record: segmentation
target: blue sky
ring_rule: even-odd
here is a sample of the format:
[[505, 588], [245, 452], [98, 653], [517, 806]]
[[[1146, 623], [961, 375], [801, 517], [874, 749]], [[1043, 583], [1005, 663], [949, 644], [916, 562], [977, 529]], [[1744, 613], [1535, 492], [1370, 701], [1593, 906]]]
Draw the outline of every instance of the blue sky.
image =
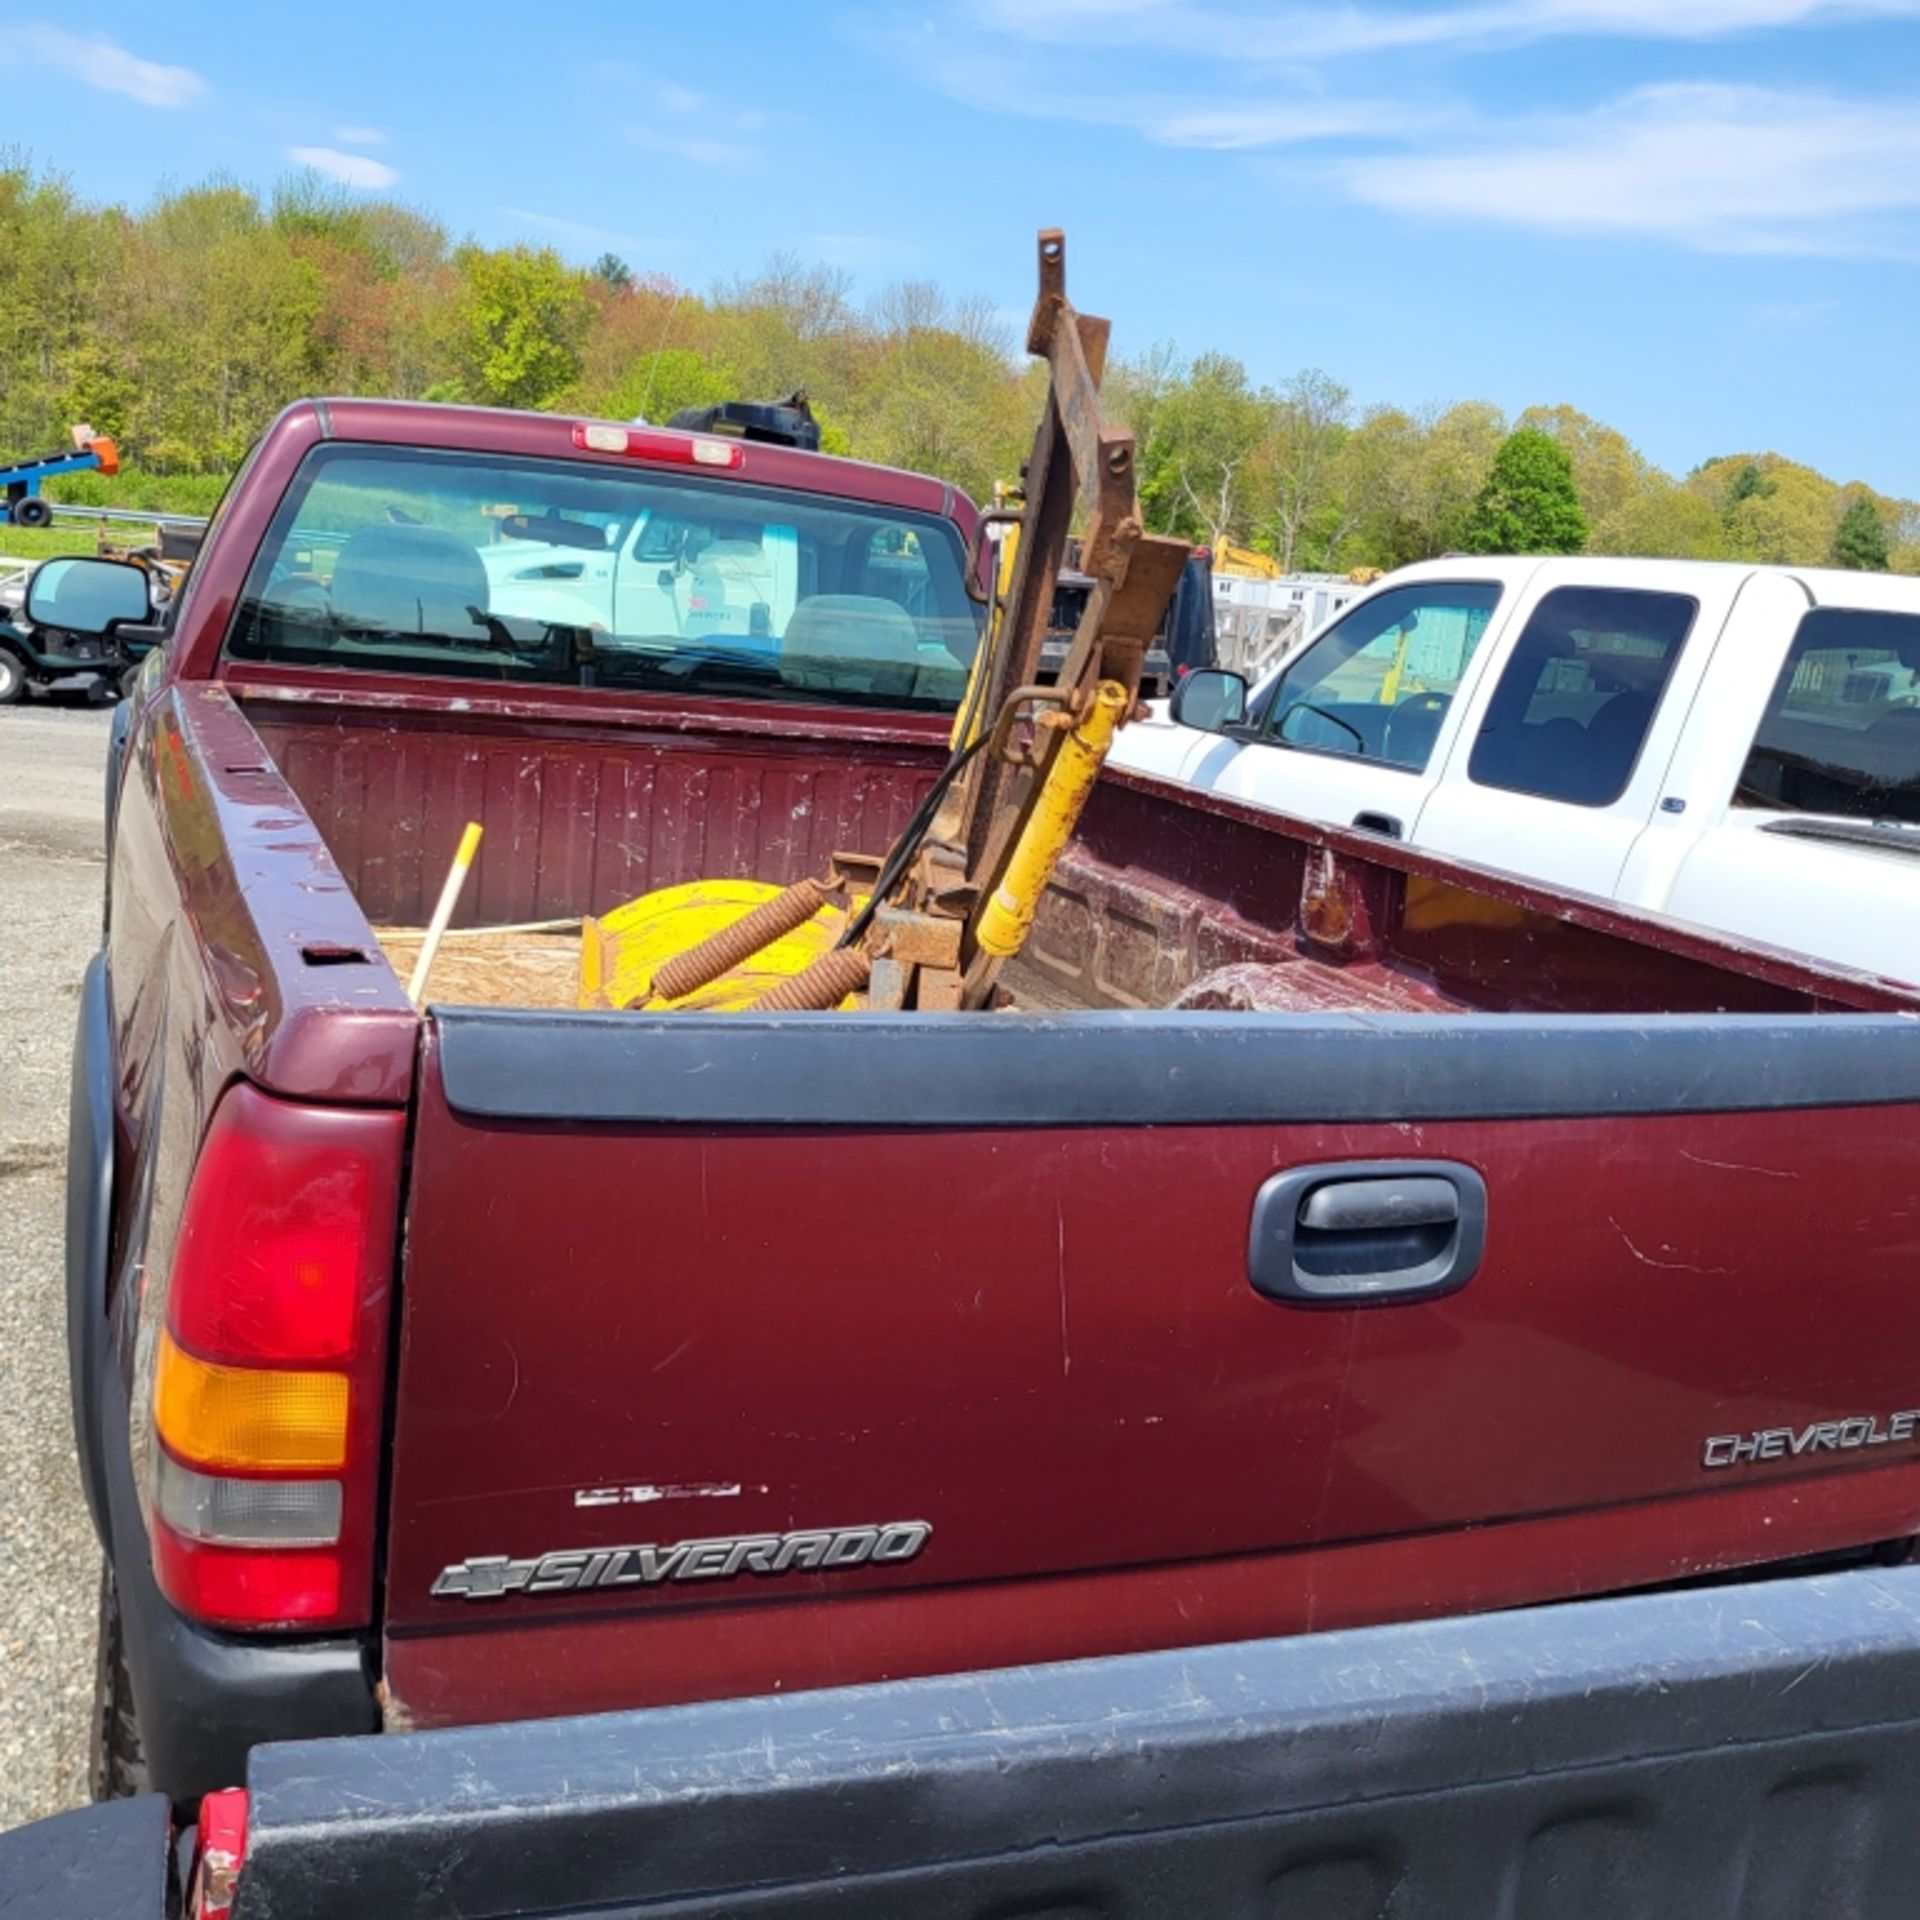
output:
[[1670, 470], [1725, 452], [1771, 447], [1843, 478], [1920, 498], [1920, 0], [1473, 0], [1246, 6], [1238, 0], [926, 0], [921, 6], [574, 0], [565, 5], [333, 0], [322, 10], [251, 0], [186, 0], [164, 9], [0, 11], [0, 134], [90, 195], [135, 203], [219, 169], [260, 185], [303, 163], [355, 187], [396, 193], [485, 241], [543, 241], [582, 261], [606, 248], [696, 287], [757, 268], [778, 248], [845, 267], [862, 297], [899, 278], [931, 278], [1018, 315], [1031, 300], [1033, 229], [1066, 226], [1073, 297], [1116, 321], [1116, 350], [1224, 348], [1266, 381], [1319, 365], [1369, 403], [1568, 402], [1618, 426]]

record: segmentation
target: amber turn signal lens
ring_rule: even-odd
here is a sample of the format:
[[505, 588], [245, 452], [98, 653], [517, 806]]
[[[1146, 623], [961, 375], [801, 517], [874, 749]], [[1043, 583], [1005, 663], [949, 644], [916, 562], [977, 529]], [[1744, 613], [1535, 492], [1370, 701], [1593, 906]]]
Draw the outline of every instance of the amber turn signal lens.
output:
[[263, 1470], [340, 1469], [346, 1462], [349, 1382], [345, 1374], [323, 1371], [242, 1368], [206, 1362], [177, 1345], [169, 1331], [161, 1333], [154, 1396], [155, 1425], [173, 1454], [198, 1466]]

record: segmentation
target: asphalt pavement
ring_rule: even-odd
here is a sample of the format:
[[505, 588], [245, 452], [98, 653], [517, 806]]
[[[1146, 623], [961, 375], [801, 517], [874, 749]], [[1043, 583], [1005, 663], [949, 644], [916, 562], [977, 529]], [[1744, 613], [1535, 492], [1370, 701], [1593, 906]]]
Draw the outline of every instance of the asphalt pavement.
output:
[[0, 1828], [83, 1802], [100, 1559], [74, 1465], [67, 1371], [63, 1278], [64, 1168], [71, 1041], [82, 969], [98, 943], [103, 879], [101, 808], [109, 712], [36, 700], [0, 709]]

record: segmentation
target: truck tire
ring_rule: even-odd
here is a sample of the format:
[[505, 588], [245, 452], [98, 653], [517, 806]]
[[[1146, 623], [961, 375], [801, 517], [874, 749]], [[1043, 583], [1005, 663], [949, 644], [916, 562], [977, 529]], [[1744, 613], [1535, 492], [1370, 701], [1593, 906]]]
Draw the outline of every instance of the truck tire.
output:
[[0, 647], [0, 707], [15, 703], [23, 697], [26, 687], [26, 674], [19, 660], [4, 647]]
[[51, 504], [39, 495], [29, 495], [13, 503], [11, 517], [13, 524], [20, 528], [41, 529], [50, 525], [53, 517]]
[[103, 1564], [97, 1649], [95, 1694], [89, 1757], [90, 1797], [96, 1802], [131, 1797], [147, 1791], [147, 1772], [124, 1655], [116, 1585], [110, 1564]]

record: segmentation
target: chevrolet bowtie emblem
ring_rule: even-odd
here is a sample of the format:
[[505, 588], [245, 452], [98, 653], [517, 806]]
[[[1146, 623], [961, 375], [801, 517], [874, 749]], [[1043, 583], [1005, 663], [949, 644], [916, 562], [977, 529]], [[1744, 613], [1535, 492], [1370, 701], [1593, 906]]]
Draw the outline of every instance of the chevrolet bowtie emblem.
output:
[[446, 1568], [435, 1581], [432, 1591], [435, 1595], [481, 1599], [503, 1597], [526, 1586], [538, 1561], [524, 1560], [516, 1562], [505, 1556], [480, 1556]]

